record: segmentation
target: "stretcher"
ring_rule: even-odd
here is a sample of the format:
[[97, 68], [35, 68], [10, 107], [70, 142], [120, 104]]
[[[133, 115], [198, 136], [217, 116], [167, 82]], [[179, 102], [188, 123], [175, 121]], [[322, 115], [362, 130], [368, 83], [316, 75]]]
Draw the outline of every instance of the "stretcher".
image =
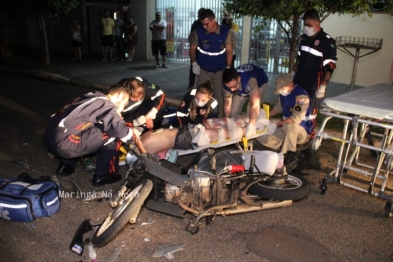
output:
[[[320, 189], [324, 195], [328, 187], [328, 182], [334, 182], [347, 187], [364, 192], [372, 196], [379, 197], [387, 201], [385, 208], [385, 214], [388, 218], [392, 216], [393, 197], [385, 193], [385, 189], [388, 181], [389, 174], [393, 168], [393, 151], [391, 142], [393, 134], [393, 84], [377, 84], [372, 86], [362, 88], [334, 97], [325, 99], [321, 105], [320, 114], [325, 115], [321, 127], [312, 141], [312, 149], [317, 150], [321, 144], [322, 140], [332, 140], [341, 143], [339, 150], [336, 167], [321, 182]], [[324, 132], [325, 124], [332, 118], [342, 119], [343, 123], [343, 129], [341, 138]], [[368, 159], [375, 159], [375, 164], [370, 166], [370, 161], [367, 163], [360, 162], [359, 155], [362, 148], [375, 152], [373, 157]], [[361, 182], [350, 175], [352, 171], [361, 177]], [[371, 132], [370, 130], [374, 128], [383, 132]]]

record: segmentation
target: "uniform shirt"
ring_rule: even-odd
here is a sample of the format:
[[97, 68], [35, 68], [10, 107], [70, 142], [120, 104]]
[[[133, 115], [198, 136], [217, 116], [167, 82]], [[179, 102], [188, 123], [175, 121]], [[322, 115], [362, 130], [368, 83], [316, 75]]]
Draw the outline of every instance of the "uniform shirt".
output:
[[227, 27], [228, 26], [219, 25], [214, 33], [210, 33], [202, 27], [199, 27], [190, 34], [190, 44], [193, 46], [197, 46], [197, 62], [201, 69], [205, 70], [209, 72], [215, 72], [223, 70], [226, 68], [226, 45], [233, 45], [234, 32]]
[[131, 139], [133, 135], [132, 130], [126, 126], [126, 124], [117, 112], [117, 106], [113, 103], [103, 94], [97, 91], [94, 93], [88, 93], [76, 98], [71, 102], [67, 104], [55, 114], [51, 118], [47, 129], [44, 136], [49, 140], [51, 144], [57, 144], [59, 148], [61, 147], [76, 151], [77, 146], [82, 143], [80, 134], [83, 132], [89, 132], [88, 130], [92, 128], [99, 128], [103, 134], [103, 139], [111, 137], [117, 137], [125, 142]]
[[233, 97], [231, 96], [236, 95], [247, 97], [256, 90], [261, 87], [268, 82], [268, 78], [266, 74], [262, 68], [256, 65], [250, 64], [240, 65], [236, 70], [241, 78], [240, 86], [239, 89], [233, 92], [227, 87], [223, 83], [223, 94], [225, 98]]
[[103, 18], [101, 19], [102, 29], [102, 35], [113, 35], [114, 32], [113, 31], [115, 23], [113, 19], [109, 17], [107, 18]]
[[[177, 117], [179, 121], [179, 126], [187, 125], [188, 123], [197, 124], [202, 124], [208, 118], [218, 118], [218, 104], [216, 100], [212, 97], [209, 105], [209, 101], [204, 107], [196, 107], [196, 116], [194, 121], [190, 117], [190, 108], [192, 103], [195, 103], [195, 99], [196, 89], [191, 89], [193, 90], [188, 91], [181, 102], [177, 111]], [[205, 116], [206, 111], [209, 107], [210, 105], [210, 110], [209, 115]]]
[[[152, 84], [149, 83], [146, 79], [142, 78], [143, 81], [142, 81], [145, 93], [145, 96], [143, 100], [149, 100], [153, 101], [153, 107], [155, 107], [158, 111], [164, 106], [165, 100], [165, 95], [158, 85]], [[128, 104], [125, 107], [122, 113], [123, 114], [129, 114], [135, 111], [142, 103], [142, 101], [136, 102], [129, 100]], [[120, 84], [124, 84], [129, 78], [124, 78], [118, 83]]]
[[315, 92], [323, 80], [325, 71], [332, 72], [336, 67], [336, 44], [334, 39], [332, 38], [321, 29], [314, 37], [310, 37], [304, 34], [302, 35], [300, 40], [297, 59], [300, 61], [297, 67], [297, 71], [294, 78], [294, 83], [298, 84], [304, 88], [313, 99]]
[[166, 21], [161, 19], [158, 23], [156, 20], [153, 20], [150, 24], [150, 28], [154, 28], [154, 25], [164, 26], [164, 27], [163, 31], [156, 30], [152, 31], [152, 40], [166, 40], [166, 31], [167, 23]]
[[277, 112], [283, 114], [283, 120], [290, 118], [294, 123], [298, 124], [304, 128], [308, 134], [311, 134], [312, 129], [313, 125], [312, 121], [313, 117], [311, 114], [309, 103], [310, 101], [307, 92], [303, 88], [296, 84], [294, 89], [289, 95], [285, 96], [279, 95], [278, 103], [273, 107]]

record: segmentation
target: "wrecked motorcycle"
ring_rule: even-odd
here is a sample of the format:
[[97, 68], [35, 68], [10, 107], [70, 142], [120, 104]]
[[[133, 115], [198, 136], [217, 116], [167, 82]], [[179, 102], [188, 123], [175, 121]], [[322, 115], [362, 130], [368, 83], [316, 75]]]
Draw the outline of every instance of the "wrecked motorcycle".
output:
[[306, 197], [310, 191], [310, 186], [307, 180], [300, 176], [288, 174], [285, 167], [276, 168], [279, 164], [278, 153], [268, 151], [224, 150], [216, 153], [214, 149], [206, 149], [196, 154], [185, 170], [181, 171], [186, 175], [180, 175], [162, 166], [149, 154], [138, 155], [130, 148], [125, 159], [130, 167], [124, 183], [117, 196], [111, 202], [112, 209], [96, 231], [92, 239], [93, 246], [101, 247], [108, 243], [128, 222], [135, 223], [140, 210], [143, 205], [147, 208], [156, 211], [183, 218], [186, 212], [192, 214], [192, 218], [186, 229], [193, 234], [197, 233], [202, 219], [206, 217], [206, 223], [212, 222], [218, 215], [225, 216], [233, 214], [258, 211], [281, 207], [291, 206], [293, 200], [299, 200]]

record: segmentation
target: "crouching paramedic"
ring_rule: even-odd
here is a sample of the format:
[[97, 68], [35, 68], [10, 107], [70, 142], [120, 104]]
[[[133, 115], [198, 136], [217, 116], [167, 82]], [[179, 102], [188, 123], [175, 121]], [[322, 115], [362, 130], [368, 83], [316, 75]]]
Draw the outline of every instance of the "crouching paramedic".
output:
[[130, 95], [130, 100], [123, 110], [122, 115], [125, 121], [132, 124], [134, 126], [146, 126], [147, 129], [156, 129], [160, 127], [166, 108], [165, 99], [165, 95], [158, 85], [148, 82], [147, 80], [140, 77], [131, 77], [133, 78], [123, 79], [118, 83], [128, 88]]
[[271, 123], [268, 127], [269, 134], [255, 138], [258, 142], [267, 147], [278, 151], [281, 146], [280, 152], [290, 161], [295, 159], [296, 145], [308, 142], [313, 126], [311, 113], [309, 103], [309, 98], [306, 91], [298, 85], [294, 84], [291, 74], [281, 74], [276, 78], [274, 94], [279, 94], [278, 102], [270, 112], [270, 116], [276, 115], [279, 113], [283, 113], [283, 120], [281, 121]]
[[127, 127], [120, 114], [129, 100], [129, 94], [126, 88], [118, 84], [110, 87], [108, 91], [107, 95], [97, 92], [85, 94], [75, 99], [67, 104], [51, 117], [47, 128], [44, 135], [44, 143], [49, 150], [58, 157], [60, 162], [55, 174], [64, 175], [72, 175], [75, 171], [75, 165], [79, 157], [97, 152], [97, 160], [93, 180], [92, 182], [93, 186], [100, 186], [117, 182], [121, 179], [121, 175], [115, 172], [119, 169], [118, 156], [118, 150], [121, 144], [120, 140], [126, 143], [134, 141], [141, 152], [145, 152], [145, 149], [132, 128]]

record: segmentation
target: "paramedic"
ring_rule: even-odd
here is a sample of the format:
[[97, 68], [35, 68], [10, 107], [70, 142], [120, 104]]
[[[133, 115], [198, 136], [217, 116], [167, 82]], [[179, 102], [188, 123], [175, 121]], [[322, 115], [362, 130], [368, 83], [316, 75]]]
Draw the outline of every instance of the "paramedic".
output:
[[276, 80], [274, 94], [279, 94], [278, 102], [270, 112], [270, 116], [273, 116], [282, 113], [283, 117], [282, 121], [271, 123], [268, 127], [268, 135], [261, 136], [256, 138], [258, 142], [267, 147], [277, 151], [281, 147], [280, 152], [284, 154], [285, 158], [284, 159], [290, 162], [295, 161], [296, 144], [303, 144], [309, 141], [311, 131], [313, 126], [310, 117], [310, 113], [309, 98], [306, 91], [298, 85], [294, 84], [291, 74], [285, 73], [278, 76]]
[[232, 30], [224, 25], [219, 25], [216, 21], [214, 12], [210, 9], [206, 9], [201, 11], [198, 17], [202, 24], [202, 25], [192, 32], [189, 38], [190, 42], [190, 55], [193, 71], [197, 76], [197, 86], [209, 80], [213, 86], [213, 97], [217, 100], [218, 104], [219, 117], [223, 117], [222, 75], [225, 68], [230, 68], [233, 54], [232, 46], [232, 42], [235, 36]]
[[336, 44], [334, 39], [323, 31], [323, 30], [320, 26], [320, 18], [318, 12], [314, 9], [313, 9], [306, 12], [303, 17], [304, 25], [304, 33], [301, 37], [296, 61], [292, 73], [294, 76], [294, 83], [299, 85], [306, 90], [310, 98], [310, 102], [311, 114], [314, 116], [313, 123], [315, 127], [315, 120], [319, 106], [325, 94], [326, 87], [336, 66]]
[[206, 119], [211, 118], [218, 118], [218, 105], [217, 101], [213, 97], [213, 88], [211, 83], [208, 81], [203, 83], [196, 88], [194, 88], [188, 91], [181, 102], [177, 110], [178, 126], [188, 125], [188, 123], [195, 124], [203, 124]]
[[143, 152], [145, 152], [144, 148], [133, 129], [127, 127], [125, 122], [121, 118], [120, 113], [129, 99], [129, 94], [126, 88], [120, 85], [113, 85], [108, 91], [107, 95], [97, 92], [84, 94], [67, 104], [51, 117], [47, 128], [44, 135], [44, 142], [47, 148], [55, 155], [59, 157], [60, 163], [58, 168], [56, 174], [65, 176], [72, 175], [75, 171], [74, 167], [79, 157], [93, 153], [98, 152], [97, 160], [92, 185], [99, 186], [115, 183], [121, 179], [121, 174], [115, 173], [119, 167], [117, 152], [121, 142], [129, 143], [135, 141], [138, 148]]
[[165, 100], [165, 95], [158, 85], [154, 84], [150, 84], [147, 80], [140, 77], [131, 77], [133, 78], [123, 79], [118, 83], [126, 87], [130, 93], [130, 100], [122, 112], [122, 116], [127, 123], [131, 123], [134, 127], [142, 126], [146, 126], [147, 129], [156, 129], [160, 127], [166, 107]]
[[248, 106], [249, 122], [247, 126], [246, 138], [249, 138], [256, 134], [256, 129], [255, 124], [259, 116], [260, 109], [261, 107], [267, 87], [268, 77], [261, 67], [251, 64], [242, 64], [237, 69], [229, 68], [225, 69], [223, 73], [223, 85], [224, 107], [224, 117], [229, 118], [233, 118], [238, 116], [242, 113], [243, 105], [248, 101], [250, 101]]

